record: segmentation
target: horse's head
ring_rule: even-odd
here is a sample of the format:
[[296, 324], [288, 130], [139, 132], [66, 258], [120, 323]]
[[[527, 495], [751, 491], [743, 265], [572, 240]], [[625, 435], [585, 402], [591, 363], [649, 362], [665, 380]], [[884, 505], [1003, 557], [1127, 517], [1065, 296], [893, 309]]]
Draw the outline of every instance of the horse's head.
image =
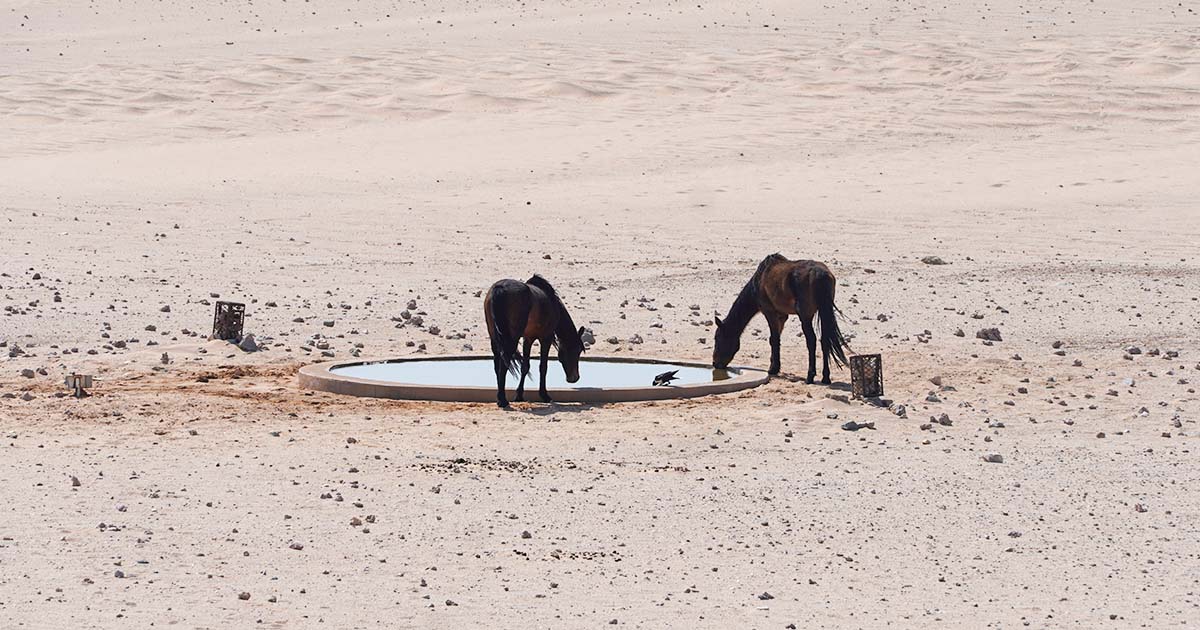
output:
[[740, 333], [733, 331], [718, 317], [713, 317], [717, 327], [714, 338], [713, 367], [717, 369], [726, 369], [740, 348]]
[[578, 382], [580, 378], [579, 368], [580, 356], [585, 348], [582, 338], [585, 328], [581, 326], [574, 335], [560, 335], [558, 339], [558, 357], [565, 373], [567, 382], [572, 383]]

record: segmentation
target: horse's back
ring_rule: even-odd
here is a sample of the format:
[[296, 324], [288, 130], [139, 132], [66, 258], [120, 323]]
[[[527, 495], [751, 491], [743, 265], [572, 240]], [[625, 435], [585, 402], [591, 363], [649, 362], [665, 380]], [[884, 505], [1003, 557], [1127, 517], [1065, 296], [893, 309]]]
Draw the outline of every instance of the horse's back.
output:
[[[810, 317], [815, 310], [815, 288], [819, 286], [825, 278], [833, 279], [833, 275], [824, 263], [813, 260], [790, 260], [779, 254], [771, 254], [761, 264], [757, 273], [761, 299], [765, 298], [767, 305], [779, 312]], [[798, 306], [803, 307], [804, 312], [798, 312]]]
[[525, 291], [529, 288], [524, 282], [513, 279], [502, 279], [495, 282], [488, 291], [489, 296], [499, 293], [507, 293], [511, 294]]
[[813, 260], [802, 260], [793, 262], [791, 270], [791, 274], [795, 282], [807, 284], [816, 283], [826, 278], [833, 278], [833, 275], [828, 266], [821, 262]]

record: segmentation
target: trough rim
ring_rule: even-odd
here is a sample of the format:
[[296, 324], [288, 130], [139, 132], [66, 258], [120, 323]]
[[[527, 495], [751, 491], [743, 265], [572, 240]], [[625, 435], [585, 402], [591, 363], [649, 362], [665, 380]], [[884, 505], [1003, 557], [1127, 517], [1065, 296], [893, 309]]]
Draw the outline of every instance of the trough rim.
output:
[[[353, 396], [415, 401], [496, 403], [496, 387], [440, 385], [423, 385], [374, 380], [335, 374], [332, 369], [358, 365], [428, 361], [467, 360], [491, 360], [492, 354], [459, 354], [453, 355], [342, 359], [303, 366], [298, 373], [300, 388]], [[691, 398], [747, 390], [766, 383], [770, 378], [766, 371], [743, 366], [730, 366], [731, 378], [727, 380], [679, 385], [605, 388], [567, 387], [547, 388], [555, 402], [600, 403], [646, 401]], [[581, 363], [598, 362], [657, 364], [711, 369], [711, 364], [667, 359], [631, 357], [592, 356], [580, 358]], [[531, 402], [540, 402], [536, 390], [529, 392], [527, 388], [527, 396]], [[515, 387], [508, 387], [510, 395], [515, 394]]]

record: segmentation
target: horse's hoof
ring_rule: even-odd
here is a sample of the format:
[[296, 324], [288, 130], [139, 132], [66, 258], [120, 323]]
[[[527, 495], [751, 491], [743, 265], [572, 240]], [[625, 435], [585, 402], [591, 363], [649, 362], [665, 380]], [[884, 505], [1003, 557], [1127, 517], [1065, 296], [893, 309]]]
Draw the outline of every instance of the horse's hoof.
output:
[[553, 400], [549, 395], [545, 394], [544, 394], [542, 395], [541, 396], [541, 401], [545, 403], [549, 403], [553, 402]]
[[826, 377], [821, 380], [821, 384], [827, 385], [831, 384], [831, 379], [828, 377]]
[[516, 396], [513, 400], [516, 402], [524, 402], [525, 400], [524, 395], [519, 393]]
[[508, 401], [506, 400], [499, 400], [496, 405], [500, 408], [507, 408], [510, 406]]
[[771, 376], [775, 376], [779, 375], [780, 371], [780, 367], [769, 368], [768, 375]]
[[813, 384], [815, 380], [813, 376], [807, 376], [805, 380], [806, 384]]

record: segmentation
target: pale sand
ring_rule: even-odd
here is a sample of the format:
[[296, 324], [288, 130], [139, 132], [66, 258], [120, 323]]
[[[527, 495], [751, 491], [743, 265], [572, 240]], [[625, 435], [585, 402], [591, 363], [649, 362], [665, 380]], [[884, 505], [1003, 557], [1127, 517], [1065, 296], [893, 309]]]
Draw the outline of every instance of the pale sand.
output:
[[[1200, 9], [1187, 2], [959, 2], [948, 8], [893, 2], [512, 3], [480, 11], [478, 3], [215, 3], [141, 0], [64, 2], [10, 2], [0, 26], [0, 339], [33, 355], [0, 360], [1, 426], [0, 626], [7, 628], [486, 627], [924, 627], [1176, 627], [1200, 620], [1200, 467], [1197, 463], [1200, 282]], [[724, 312], [761, 257], [772, 252], [824, 260], [834, 269], [855, 349], [885, 354], [887, 397], [908, 407], [908, 416], [825, 397], [844, 393], [848, 372], [836, 371], [837, 389], [780, 379], [747, 393], [674, 403], [515, 408], [371, 401], [298, 391], [294, 369], [322, 357], [302, 348], [313, 334], [328, 334], [334, 355], [396, 356], [487, 347], [477, 293], [497, 278], [546, 274], [600, 341], [594, 352], [706, 360], [712, 311]], [[272, 341], [256, 355], [180, 333], [210, 330], [210, 293], [251, 302], [247, 330]], [[103, 379], [86, 401], [52, 397], [71, 370]], [[784, 335], [784, 372], [802, 375], [805, 353], [794, 319]], [[738, 361], [766, 365], [765, 323], [753, 321]], [[441, 336], [391, 322], [413, 297]], [[1005, 340], [987, 347], [973, 333], [998, 326]], [[842, 432], [845, 420], [875, 421], [878, 431]], [[954, 425], [919, 428], [945, 411]]]

